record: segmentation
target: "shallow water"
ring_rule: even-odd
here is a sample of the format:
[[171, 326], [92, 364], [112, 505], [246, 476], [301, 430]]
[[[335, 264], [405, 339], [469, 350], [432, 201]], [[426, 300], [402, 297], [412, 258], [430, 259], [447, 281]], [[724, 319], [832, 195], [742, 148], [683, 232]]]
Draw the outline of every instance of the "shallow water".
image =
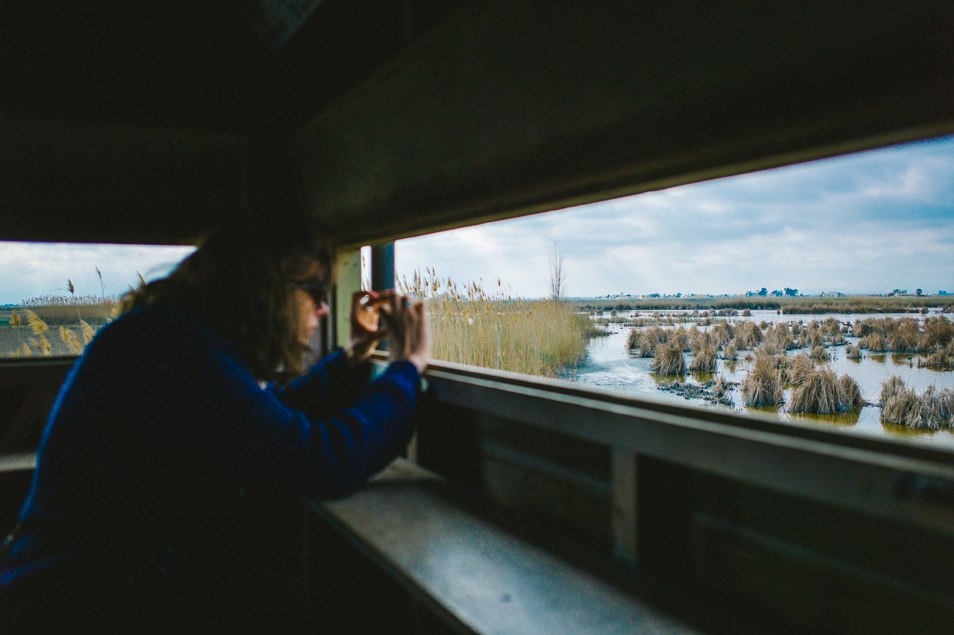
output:
[[[593, 386], [685, 405], [690, 404], [705, 408], [719, 408], [777, 416], [780, 422], [827, 426], [859, 434], [910, 440], [954, 448], [954, 430], [914, 431], [880, 422], [880, 407], [868, 404], [858, 412], [838, 415], [798, 415], [785, 412], [785, 406], [778, 408], [752, 408], [743, 406], [740, 387], [734, 388], [732, 407], [711, 404], [701, 399], [687, 399], [677, 394], [659, 389], [660, 385], [671, 382], [673, 378], [660, 378], [650, 371], [651, 358], [632, 357], [626, 347], [629, 325], [609, 324], [610, 336], [591, 339], [586, 360], [580, 367], [567, 371], [566, 379]], [[863, 398], [870, 403], [879, 401], [882, 381], [893, 375], [901, 377], [907, 385], [920, 393], [932, 385], [939, 389], [954, 386], [954, 372], [916, 367], [920, 355], [902, 354], [870, 354], [864, 350], [862, 360], [848, 360], [845, 355], [845, 346], [832, 346], [827, 349], [831, 357], [829, 367], [838, 374], [849, 374], [858, 382]], [[831, 316], [846, 324], [869, 318], [919, 316], [910, 314], [779, 315], [774, 311], [753, 311], [750, 317], [715, 318], [738, 322], [744, 320], [769, 323], [801, 321], [806, 324], [815, 318], [821, 321]], [[733, 382], [741, 382], [751, 366], [744, 358], [749, 351], [739, 351], [739, 359], [735, 362], [718, 361], [718, 371], [714, 374], [689, 373], [682, 381], [699, 385], [720, 375]], [[806, 352], [806, 348], [787, 352], [791, 356]], [[857, 344], [857, 338], [846, 337], [847, 344]], [[786, 405], [791, 396], [791, 390], [786, 390]], [[632, 317], [632, 313], [621, 313], [620, 317]], [[645, 317], [651, 312], [641, 311], [639, 315]], [[692, 323], [687, 321], [684, 325], [688, 329]]]

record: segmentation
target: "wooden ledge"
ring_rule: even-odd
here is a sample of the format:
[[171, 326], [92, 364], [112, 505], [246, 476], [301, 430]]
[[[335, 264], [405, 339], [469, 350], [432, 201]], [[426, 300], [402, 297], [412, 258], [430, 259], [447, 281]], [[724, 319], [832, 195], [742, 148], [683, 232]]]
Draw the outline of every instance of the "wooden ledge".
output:
[[32, 471], [36, 465], [36, 453], [30, 452], [25, 453], [9, 454], [0, 455], [0, 473], [9, 472]]
[[450, 614], [465, 630], [473, 633], [560, 634], [694, 632], [688, 625], [658, 611], [594, 575], [505, 530], [453, 500], [442, 479], [400, 458], [353, 497], [340, 501], [307, 503], [313, 510], [422, 601]]

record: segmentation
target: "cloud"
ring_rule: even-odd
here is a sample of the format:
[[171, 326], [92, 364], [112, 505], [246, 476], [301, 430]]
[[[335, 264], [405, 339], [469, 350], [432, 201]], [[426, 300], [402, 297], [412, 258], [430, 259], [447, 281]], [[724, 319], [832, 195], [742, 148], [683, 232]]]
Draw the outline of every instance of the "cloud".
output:
[[601, 295], [611, 293], [685, 292], [736, 293], [751, 289], [793, 287], [806, 291], [884, 292], [896, 287], [954, 290], [954, 259], [950, 256], [954, 232], [954, 138], [945, 138], [706, 182], [524, 218], [401, 241], [396, 248], [398, 272], [408, 272], [426, 265], [458, 280], [502, 278], [520, 295], [535, 297], [547, 295], [547, 261], [553, 241], [564, 244], [569, 295]]
[[[0, 242], [0, 304], [15, 303], [33, 297], [49, 295], [67, 295], [68, 280], [72, 281], [77, 295], [99, 295], [104, 291], [107, 296], [124, 293], [130, 286], [137, 284], [137, 272], [149, 280], [162, 276], [192, 251], [192, 247], [146, 246]], [[96, 270], [97, 266], [103, 274], [102, 289]]]

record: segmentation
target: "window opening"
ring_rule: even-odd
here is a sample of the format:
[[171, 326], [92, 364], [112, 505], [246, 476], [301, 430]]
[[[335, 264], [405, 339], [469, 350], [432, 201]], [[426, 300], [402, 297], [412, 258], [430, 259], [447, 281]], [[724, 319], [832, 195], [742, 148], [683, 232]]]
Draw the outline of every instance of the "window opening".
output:
[[954, 446], [954, 219], [954, 136], [701, 183], [512, 220], [402, 240], [396, 246], [397, 276], [404, 289], [429, 299], [436, 358], [563, 379], [646, 398], [777, 417], [780, 422], [831, 427], [858, 433]]
[[164, 275], [195, 249], [191, 247], [9, 242], [0, 242], [0, 358], [26, 358], [72, 356], [80, 354], [99, 328], [115, 318], [119, 299], [130, 289]]

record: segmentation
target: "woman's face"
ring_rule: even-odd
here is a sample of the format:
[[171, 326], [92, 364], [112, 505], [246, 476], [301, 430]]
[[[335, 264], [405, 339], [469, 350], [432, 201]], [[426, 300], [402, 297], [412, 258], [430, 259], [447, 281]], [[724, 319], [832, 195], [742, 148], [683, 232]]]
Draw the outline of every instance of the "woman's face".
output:
[[303, 288], [293, 287], [292, 291], [298, 319], [298, 340], [304, 347], [309, 345], [318, 328], [320, 318], [328, 315], [329, 309], [324, 290], [330, 287], [320, 263], [314, 261], [306, 276], [292, 281], [292, 286], [296, 283], [303, 283]]

